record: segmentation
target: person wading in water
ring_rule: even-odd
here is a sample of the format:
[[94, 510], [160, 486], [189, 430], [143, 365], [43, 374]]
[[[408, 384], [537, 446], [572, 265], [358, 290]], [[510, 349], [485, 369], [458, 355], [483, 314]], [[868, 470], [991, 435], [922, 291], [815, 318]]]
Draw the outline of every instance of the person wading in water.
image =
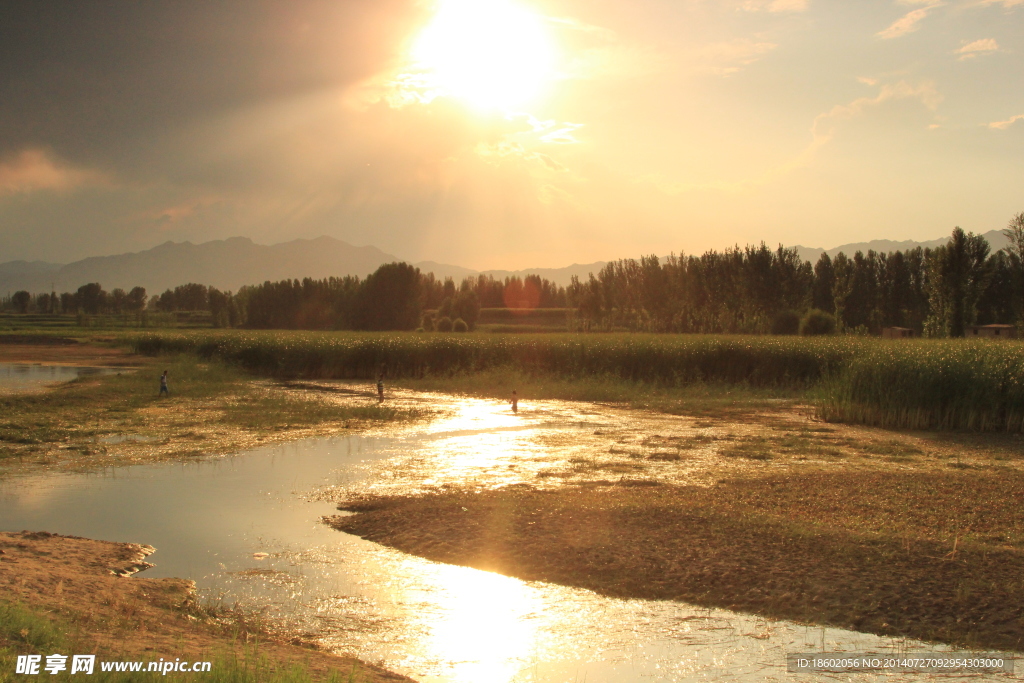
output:
[[165, 394], [169, 396], [168, 379], [168, 372], [166, 369], [160, 377], [160, 392], [159, 392], [161, 396], [165, 395]]
[[378, 379], [377, 384], [378, 402], [383, 404], [384, 398], [384, 390], [383, 375], [381, 374]]
[[513, 413], [518, 413], [518, 398], [516, 390], [513, 390], [512, 395], [510, 401], [512, 408]]

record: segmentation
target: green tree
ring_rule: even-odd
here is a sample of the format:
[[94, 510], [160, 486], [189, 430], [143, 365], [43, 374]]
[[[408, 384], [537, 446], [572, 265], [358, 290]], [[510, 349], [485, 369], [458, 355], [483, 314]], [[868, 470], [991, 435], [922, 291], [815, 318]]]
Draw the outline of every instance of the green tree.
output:
[[473, 330], [479, 317], [480, 307], [479, 299], [475, 291], [466, 287], [460, 291], [452, 302], [450, 315], [454, 318], [463, 320], [470, 330]]
[[75, 296], [77, 307], [87, 314], [94, 315], [101, 313], [106, 308], [107, 302], [107, 293], [104, 291], [99, 283], [89, 283], [79, 287]]
[[136, 314], [140, 313], [145, 309], [147, 300], [147, 294], [145, 288], [140, 286], [136, 286], [129, 291], [127, 295], [126, 304], [128, 310]]
[[177, 286], [174, 290], [174, 298], [176, 309], [183, 311], [204, 311], [209, 310], [209, 300], [208, 289], [205, 285], [194, 283]]
[[1010, 260], [1010, 266], [1013, 272], [1013, 287], [1016, 293], [1017, 311], [1017, 321], [1024, 321], [1024, 211], [1015, 215], [1009, 222], [1003, 233], [1008, 239], [1009, 243], [1004, 249]]
[[27, 291], [21, 290], [14, 293], [11, 300], [13, 306], [16, 312], [21, 313], [28, 313], [29, 305], [32, 299], [31, 294]]
[[824, 311], [817, 309], [810, 309], [800, 324], [800, 335], [813, 336], [832, 334], [835, 330], [836, 326], [835, 317]]
[[127, 311], [127, 293], [121, 288], [115, 288], [109, 293], [108, 302], [111, 312], [115, 314], [121, 314]]
[[835, 306], [833, 294], [835, 275], [831, 258], [823, 252], [814, 267], [814, 280], [812, 288], [812, 304], [813, 308], [828, 312], [835, 312]]
[[929, 261], [930, 299], [932, 315], [928, 325], [929, 333], [938, 336], [963, 337], [968, 324], [973, 322], [977, 314], [977, 305], [987, 283], [988, 277], [987, 258], [990, 246], [982, 236], [964, 232], [961, 228], [955, 227], [948, 243], [935, 249]]
[[418, 325], [421, 317], [420, 274], [418, 269], [406, 263], [390, 263], [381, 266], [363, 282], [359, 290], [356, 308], [356, 318], [357, 328], [371, 330], [414, 330]]

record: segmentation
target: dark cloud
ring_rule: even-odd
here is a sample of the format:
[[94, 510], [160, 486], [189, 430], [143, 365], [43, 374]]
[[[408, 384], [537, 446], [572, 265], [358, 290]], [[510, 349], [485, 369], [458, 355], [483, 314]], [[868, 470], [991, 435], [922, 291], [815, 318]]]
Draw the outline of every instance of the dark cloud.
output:
[[0, 159], [27, 148], [45, 148], [74, 164], [100, 167], [109, 171], [153, 173], [151, 154], [161, 154], [164, 141], [198, 122], [241, 108], [321, 90], [344, 87], [375, 72], [392, 59], [416, 15], [410, 0], [253, 2], [249, 0], [213, 2], [6, 2], [0, 5]]

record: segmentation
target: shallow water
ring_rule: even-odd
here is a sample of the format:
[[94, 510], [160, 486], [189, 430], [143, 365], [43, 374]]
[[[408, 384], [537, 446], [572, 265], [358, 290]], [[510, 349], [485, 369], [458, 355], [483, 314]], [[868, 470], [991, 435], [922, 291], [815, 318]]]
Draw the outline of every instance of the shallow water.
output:
[[70, 381], [85, 376], [117, 373], [124, 370], [116, 368], [108, 368], [10, 363], [0, 363], [0, 393], [18, 393], [37, 390], [51, 384]]
[[[320, 639], [326, 647], [379, 663], [422, 681], [461, 683], [649, 681], [882, 680], [882, 676], [787, 674], [785, 653], [831, 650], [886, 652], [942, 648], [835, 629], [815, 628], [671, 602], [604, 598], [594, 593], [425, 561], [333, 530], [318, 522], [321, 516], [337, 513], [332, 499], [352, 491], [407, 491], [448, 484], [490, 486], [526, 481], [558, 484], [536, 474], [565, 464], [587, 446], [587, 436], [630, 421], [628, 412], [549, 401], [514, 416], [498, 402], [453, 398], [447, 415], [426, 425], [355, 436], [313, 439], [257, 449], [232, 457], [118, 468], [95, 474], [57, 474], [8, 480], [0, 485], [0, 529], [30, 529], [154, 545], [157, 549], [146, 577], [177, 576], [195, 580], [203, 594], [265, 611]], [[884, 680], [933, 680], [931, 675], [904, 675]], [[700, 457], [676, 467], [699, 467]]]

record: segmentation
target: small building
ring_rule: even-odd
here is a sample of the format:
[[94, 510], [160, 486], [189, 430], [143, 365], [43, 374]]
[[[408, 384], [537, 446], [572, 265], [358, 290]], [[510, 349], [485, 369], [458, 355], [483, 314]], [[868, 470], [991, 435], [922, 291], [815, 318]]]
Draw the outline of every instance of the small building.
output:
[[900, 327], [887, 327], [882, 329], [882, 337], [885, 338], [899, 339], [904, 338], [911, 338], [915, 336], [914, 330], [910, 328]]
[[989, 325], [972, 325], [967, 327], [965, 336], [969, 338], [986, 338], [1013, 339], [1017, 338], [1017, 330], [1014, 326], [1005, 324], [991, 324]]

